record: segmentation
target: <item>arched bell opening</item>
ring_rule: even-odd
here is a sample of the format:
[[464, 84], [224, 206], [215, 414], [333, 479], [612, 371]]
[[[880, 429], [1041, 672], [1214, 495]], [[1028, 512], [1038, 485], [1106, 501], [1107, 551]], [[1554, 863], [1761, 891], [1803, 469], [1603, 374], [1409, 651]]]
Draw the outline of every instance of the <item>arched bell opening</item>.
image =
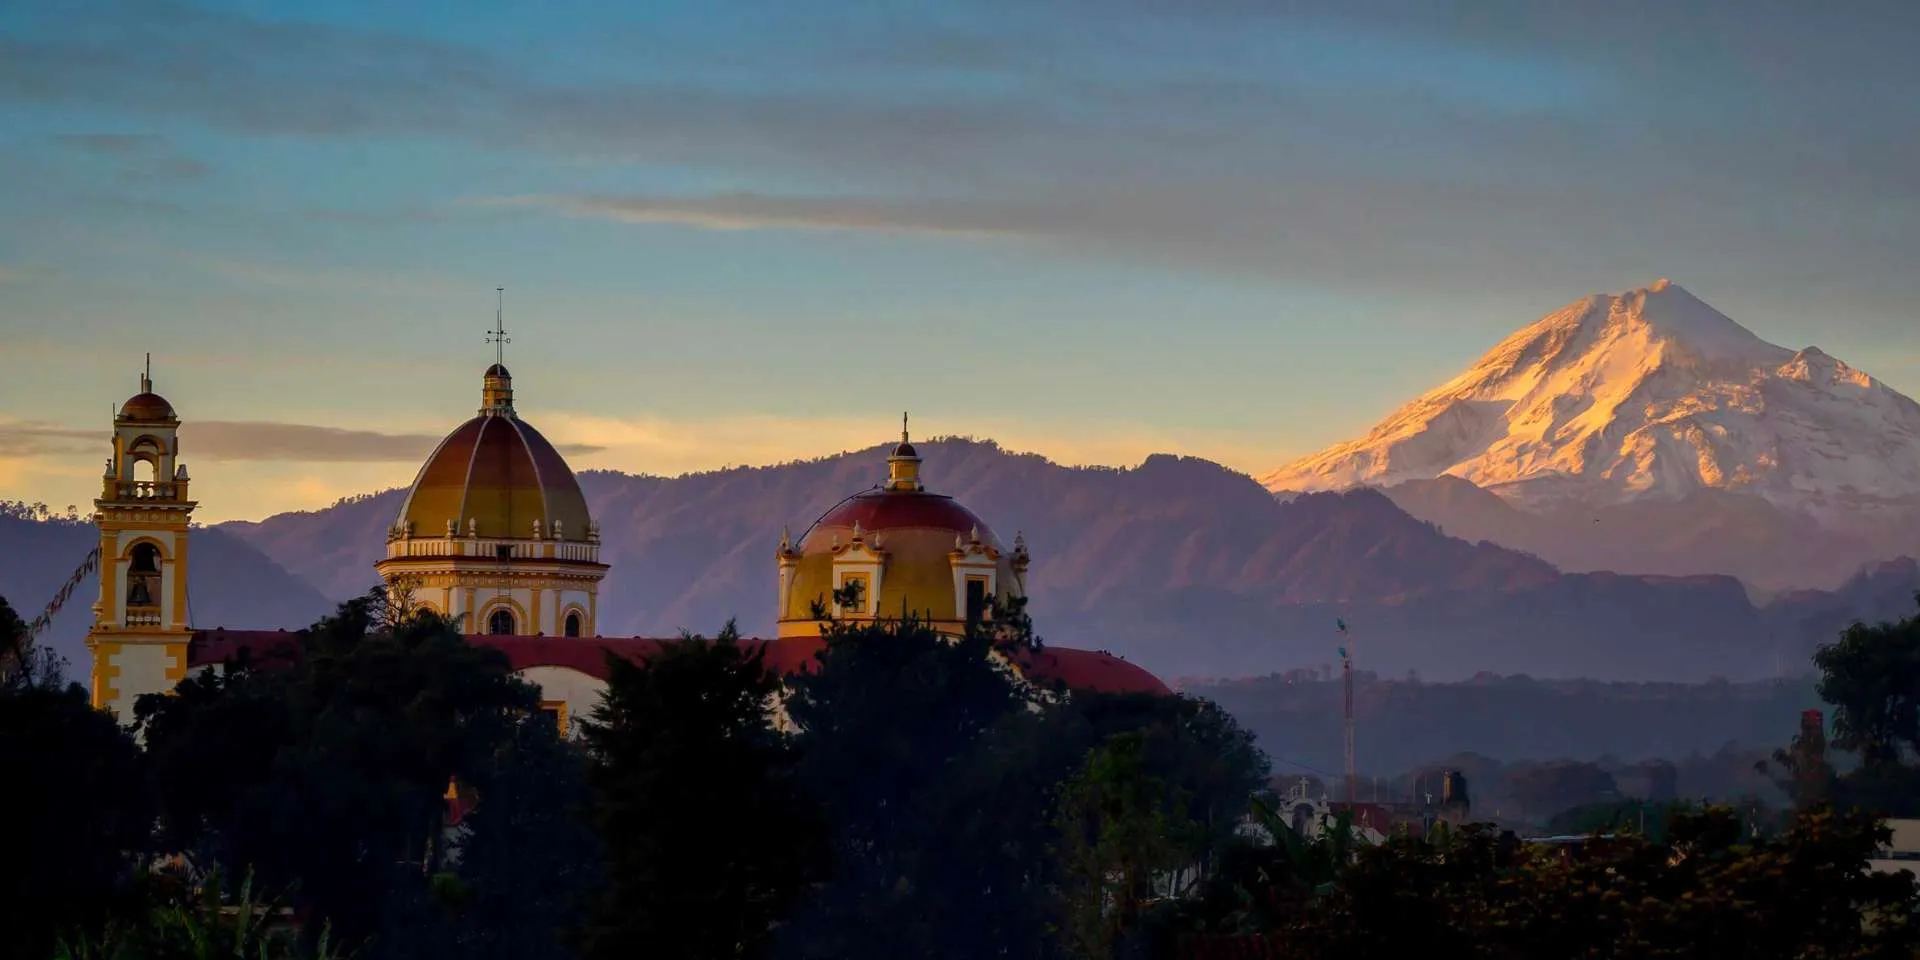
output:
[[131, 626], [158, 625], [160, 617], [161, 569], [162, 552], [155, 543], [141, 542], [134, 545], [128, 553], [127, 584], [125, 599], [127, 610], [126, 625]]

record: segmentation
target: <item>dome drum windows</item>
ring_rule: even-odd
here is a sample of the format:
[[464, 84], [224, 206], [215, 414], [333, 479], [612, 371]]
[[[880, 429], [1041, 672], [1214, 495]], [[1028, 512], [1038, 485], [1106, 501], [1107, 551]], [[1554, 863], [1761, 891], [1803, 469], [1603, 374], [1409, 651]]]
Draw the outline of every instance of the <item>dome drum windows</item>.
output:
[[965, 620], [969, 623], [985, 620], [990, 614], [992, 596], [989, 577], [969, 574], [965, 580], [964, 612]]
[[516, 615], [511, 608], [501, 606], [493, 608], [488, 614], [485, 621], [487, 634], [492, 635], [505, 636], [518, 635]]
[[836, 599], [832, 606], [834, 616], [872, 617], [876, 615], [879, 594], [883, 587], [882, 581], [886, 555], [882, 550], [881, 538], [876, 535], [870, 538], [855, 523], [850, 541], [835, 544], [832, 549], [832, 582], [836, 591], [857, 590], [857, 598], [852, 606], [844, 606]]
[[954, 548], [949, 556], [953, 573], [955, 608], [967, 622], [990, 617], [994, 598], [998, 595], [999, 550], [983, 539], [976, 528], [966, 537], [956, 536]]
[[834, 611], [836, 616], [871, 616], [873, 608], [873, 592], [869, 575], [865, 573], [850, 573], [842, 572], [836, 588], [849, 603], [840, 602], [841, 597], [836, 597]]

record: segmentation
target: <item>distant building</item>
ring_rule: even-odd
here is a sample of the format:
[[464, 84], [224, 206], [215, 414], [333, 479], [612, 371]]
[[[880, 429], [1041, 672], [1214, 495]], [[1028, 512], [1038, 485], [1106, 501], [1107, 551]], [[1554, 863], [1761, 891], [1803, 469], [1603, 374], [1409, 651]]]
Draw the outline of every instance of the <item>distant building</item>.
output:
[[[563, 730], [596, 705], [607, 681], [606, 654], [640, 658], [675, 639], [599, 636], [598, 590], [609, 568], [600, 555], [600, 532], [573, 473], [559, 452], [516, 411], [508, 368], [498, 362], [484, 371], [479, 412], [448, 434], [424, 463], [386, 536], [384, 556], [374, 567], [392, 591], [458, 625], [472, 643], [501, 650], [515, 671], [536, 686]], [[779, 615], [774, 638], [743, 641], [764, 648], [768, 665], [787, 673], [809, 670], [824, 642], [815, 603], [838, 620], [857, 622], [916, 616], [944, 634], [959, 635], [971, 617], [990, 615], [993, 604], [1024, 597], [1030, 556], [1021, 536], [1007, 548], [984, 521], [952, 498], [925, 489], [921, 460], [903, 428], [883, 481], [832, 506], [796, 540], [783, 531], [774, 554]], [[119, 408], [96, 512], [100, 534], [100, 591], [88, 636], [93, 703], [125, 721], [139, 695], [169, 690], [192, 669], [213, 667], [244, 650], [263, 663], [298, 654], [294, 632], [201, 630], [190, 624], [186, 559], [193, 502], [178, 437], [179, 417], [143, 374], [139, 392]], [[1015, 654], [1011, 666], [1034, 681], [1088, 690], [1167, 694], [1167, 686], [1145, 670], [1109, 653], [1050, 646], [1035, 654]], [[833, 594], [851, 586], [858, 598], [841, 608]]]

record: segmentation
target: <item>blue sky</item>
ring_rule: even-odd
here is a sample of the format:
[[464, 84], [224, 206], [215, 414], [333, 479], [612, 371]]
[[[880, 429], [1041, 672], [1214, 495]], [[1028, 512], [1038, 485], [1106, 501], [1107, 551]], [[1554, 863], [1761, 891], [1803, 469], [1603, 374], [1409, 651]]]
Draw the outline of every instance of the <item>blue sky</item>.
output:
[[0, 7], [0, 338], [11, 364], [0, 384], [0, 497], [84, 503], [103, 454], [95, 437], [152, 350], [159, 385], [187, 418], [186, 447], [208, 518], [253, 517], [408, 481], [425, 447], [476, 407], [496, 286], [504, 285], [521, 410], [589, 466], [666, 473], [829, 453], [885, 439], [904, 407], [927, 432], [983, 435], [1068, 462], [1130, 463], [1158, 449], [1202, 455], [1255, 472], [1348, 436], [1471, 361], [1504, 334], [1577, 297], [1672, 278], [1763, 336], [1789, 347], [1817, 344], [1910, 394], [1920, 393], [1920, 100], [1920, 9], [1866, 2], [1827, 11], [1791, 2], [1554, 4], [1494, 0], [1443, 13], [1427, 2], [1182, 0], [931, 3], [200, 3], [39, 1]]

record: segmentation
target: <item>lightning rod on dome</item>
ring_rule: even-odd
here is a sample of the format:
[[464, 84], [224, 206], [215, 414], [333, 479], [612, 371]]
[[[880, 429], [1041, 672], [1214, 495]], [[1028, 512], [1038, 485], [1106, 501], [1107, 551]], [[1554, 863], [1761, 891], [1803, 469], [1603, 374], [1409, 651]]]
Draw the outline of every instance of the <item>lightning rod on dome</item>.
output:
[[496, 345], [496, 363], [504, 367], [504, 346], [512, 341], [505, 335], [503, 318], [504, 286], [496, 288], [497, 299], [496, 312], [496, 324], [493, 330], [488, 331], [487, 342]]

